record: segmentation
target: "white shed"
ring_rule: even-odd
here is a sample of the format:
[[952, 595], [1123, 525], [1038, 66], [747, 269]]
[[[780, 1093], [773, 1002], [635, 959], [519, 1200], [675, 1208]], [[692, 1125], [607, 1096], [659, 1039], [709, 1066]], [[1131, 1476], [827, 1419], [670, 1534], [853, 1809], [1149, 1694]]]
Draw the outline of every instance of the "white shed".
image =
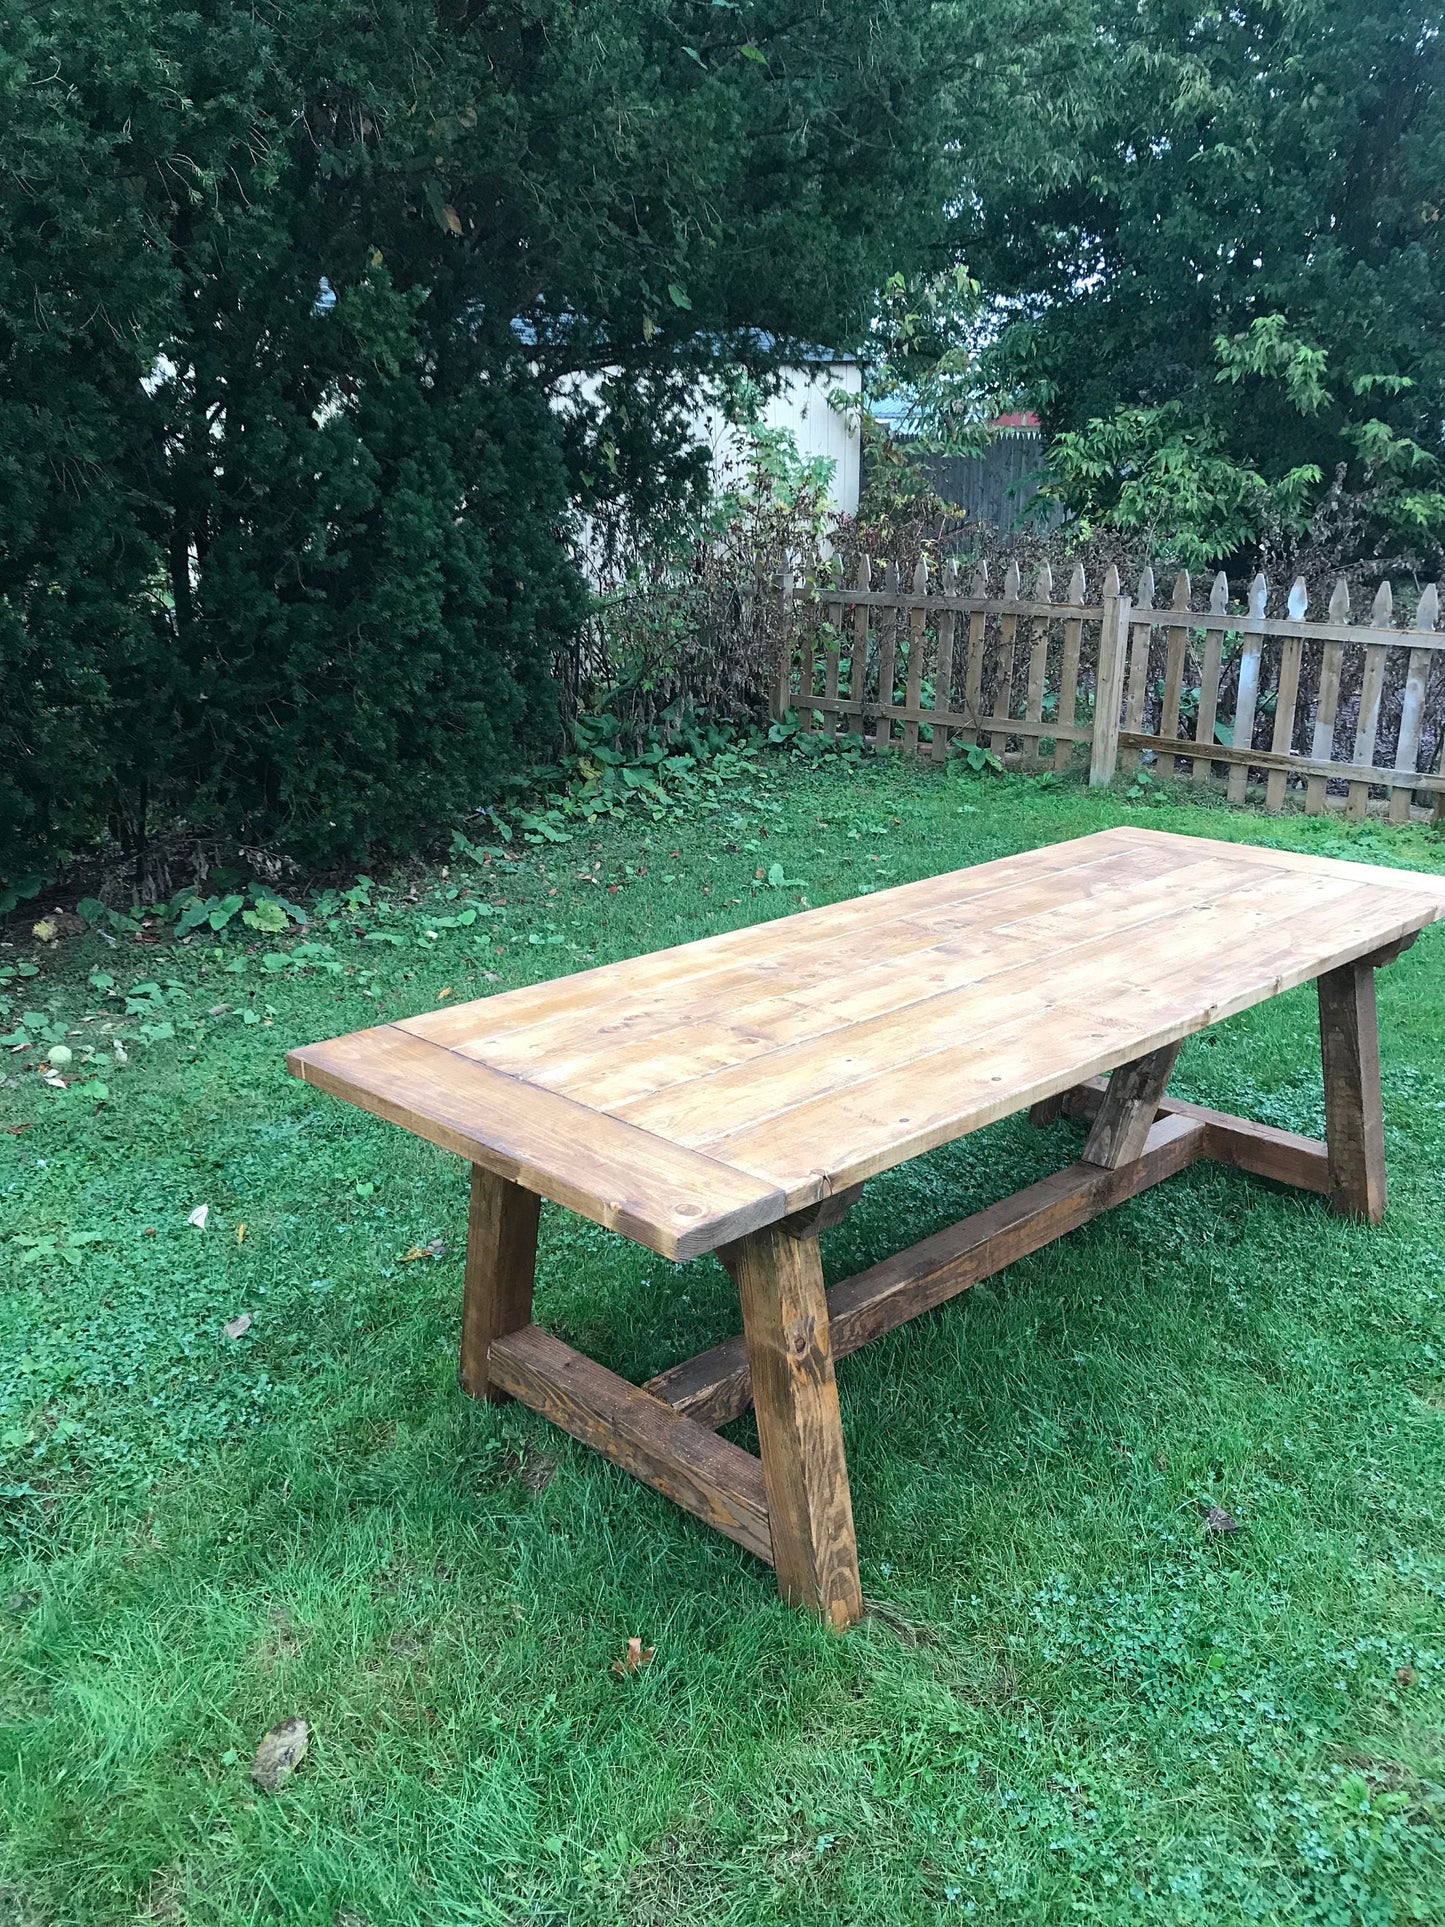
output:
[[[835, 510], [849, 516], [857, 514], [861, 476], [861, 437], [855, 412], [841, 413], [829, 400], [838, 390], [853, 398], [861, 394], [861, 371], [856, 359], [839, 356], [792, 366], [784, 371], [780, 390], [763, 405], [762, 420], [767, 427], [789, 430], [802, 458], [822, 457], [834, 464], [828, 499]], [[697, 435], [711, 448], [714, 474], [721, 486], [742, 458], [740, 434], [713, 408], [702, 408], [694, 418]]]

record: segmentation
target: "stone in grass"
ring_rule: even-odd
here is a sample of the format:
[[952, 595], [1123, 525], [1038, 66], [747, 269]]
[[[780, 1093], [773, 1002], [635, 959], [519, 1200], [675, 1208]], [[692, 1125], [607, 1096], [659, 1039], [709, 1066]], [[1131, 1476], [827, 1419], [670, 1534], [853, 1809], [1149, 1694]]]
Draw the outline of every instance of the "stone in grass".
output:
[[258, 1788], [267, 1792], [276, 1792], [291, 1776], [308, 1751], [310, 1732], [308, 1722], [298, 1717], [292, 1717], [272, 1727], [259, 1742], [251, 1767], [251, 1778]]

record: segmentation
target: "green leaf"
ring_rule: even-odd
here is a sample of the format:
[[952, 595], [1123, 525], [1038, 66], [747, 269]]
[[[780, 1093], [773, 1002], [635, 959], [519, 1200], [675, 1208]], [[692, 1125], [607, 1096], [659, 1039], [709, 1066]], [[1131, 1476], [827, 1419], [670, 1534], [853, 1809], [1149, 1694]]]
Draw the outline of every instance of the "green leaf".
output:
[[[183, 936], [198, 928], [209, 927], [219, 931], [229, 919], [230, 913], [225, 911], [219, 899], [213, 896], [204, 900], [193, 898], [181, 907], [176, 926], [177, 936]], [[236, 899], [238, 906], [241, 899]]]
[[674, 305], [680, 309], [691, 309], [692, 303], [685, 289], [680, 283], [670, 282], [667, 290], [670, 298]]
[[44, 883], [44, 877], [36, 874], [16, 878], [8, 887], [0, 886], [0, 916], [7, 915], [16, 908], [20, 901], [32, 898], [38, 894]]
[[455, 220], [455, 210], [449, 207], [441, 185], [434, 176], [429, 176], [425, 182], [423, 192], [427, 207], [437, 226], [444, 232], [452, 232], [450, 216]]
[[991, 749], [975, 744], [970, 746], [955, 767], [966, 767], [972, 774], [981, 774], [986, 771], [1001, 773], [1003, 766], [1001, 758]]
[[258, 932], [275, 934], [288, 929], [288, 918], [286, 912], [278, 901], [273, 898], [263, 898], [255, 908], [242, 911], [242, 922], [248, 927]]
[[240, 895], [229, 895], [211, 907], [208, 921], [212, 930], [219, 931], [225, 927], [242, 907], [244, 900]]

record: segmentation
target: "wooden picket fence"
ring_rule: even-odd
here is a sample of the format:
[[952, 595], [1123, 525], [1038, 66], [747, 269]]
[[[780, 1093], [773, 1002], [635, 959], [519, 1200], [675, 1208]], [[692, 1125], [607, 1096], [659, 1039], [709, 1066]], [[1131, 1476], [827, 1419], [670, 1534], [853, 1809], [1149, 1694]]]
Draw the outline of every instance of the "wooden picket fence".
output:
[[859, 737], [876, 748], [946, 760], [952, 743], [980, 747], [1021, 768], [1067, 770], [1086, 759], [1092, 784], [1150, 764], [1157, 773], [1222, 787], [1229, 801], [1244, 802], [1253, 778], [1272, 812], [1293, 796], [1310, 814], [1339, 806], [1358, 818], [1379, 798], [1391, 822], [1407, 820], [1413, 803], [1445, 810], [1441, 747], [1445, 732], [1445, 636], [1436, 632], [1439, 593], [1433, 584], [1420, 596], [1410, 629], [1394, 628], [1390, 586], [1380, 586], [1366, 623], [1351, 622], [1348, 590], [1339, 582], [1321, 619], [1310, 620], [1304, 581], [1293, 584], [1281, 613], [1270, 615], [1268, 584], [1257, 576], [1244, 610], [1230, 609], [1227, 579], [1215, 577], [1204, 608], [1195, 609], [1190, 576], [1181, 571], [1166, 603], [1158, 603], [1148, 568], [1129, 597], [1112, 567], [1092, 598], [1079, 565], [1059, 599], [1047, 564], [1025, 595], [1016, 563], [1008, 567], [1000, 594], [991, 595], [985, 567], [975, 569], [965, 587], [951, 561], [935, 574], [921, 560], [907, 585], [893, 565], [877, 581], [865, 557], [850, 581], [772, 576], [783, 602], [782, 645], [773, 695], [774, 714], [796, 713], [801, 734]]

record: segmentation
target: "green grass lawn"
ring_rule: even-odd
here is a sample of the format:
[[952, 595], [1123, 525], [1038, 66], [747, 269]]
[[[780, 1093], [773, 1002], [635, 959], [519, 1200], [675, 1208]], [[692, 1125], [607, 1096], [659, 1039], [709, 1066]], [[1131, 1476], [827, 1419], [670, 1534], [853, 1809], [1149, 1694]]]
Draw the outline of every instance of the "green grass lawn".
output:
[[[371, 906], [285, 939], [239, 930], [150, 946], [91, 935], [0, 950], [40, 972], [4, 985], [13, 1005], [70, 1030], [75, 1086], [48, 1088], [23, 1050], [0, 1058], [0, 1373], [7, 1530], [0, 1603], [0, 1927], [282, 1921], [308, 1927], [713, 1923], [1383, 1923], [1445, 1920], [1445, 931], [1430, 932], [1380, 980], [1392, 1207], [1381, 1231], [1333, 1220], [1318, 1200], [1203, 1164], [839, 1366], [869, 1619], [839, 1639], [777, 1601], [770, 1571], [520, 1408], [474, 1405], [454, 1381], [466, 1176], [459, 1162], [284, 1075], [286, 1046], [461, 999], [1121, 821], [1445, 869], [1445, 846], [1426, 831], [1252, 815], [1013, 777], [972, 781], [894, 764], [762, 770], [686, 825], [654, 822], [376, 887]], [[679, 1267], [544, 1206], [538, 1316], [633, 1379], [736, 1330], [735, 1294], [714, 1259]], [[1082, 1128], [1011, 1120], [881, 1178], [823, 1248], [830, 1278], [844, 1275], [1070, 1160]], [[1187, 1043], [1174, 1090], [1293, 1129], [1323, 1130], [1313, 993], [1298, 991]], [[292, 1714], [312, 1723], [311, 1754], [279, 1794], [258, 1793], [247, 1770], [261, 1732]], [[657, 1650], [645, 1671], [612, 1675], [629, 1634]], [[1209, 1505], [1234, 1514], [1238, 1532], [1207, 1531]]]

